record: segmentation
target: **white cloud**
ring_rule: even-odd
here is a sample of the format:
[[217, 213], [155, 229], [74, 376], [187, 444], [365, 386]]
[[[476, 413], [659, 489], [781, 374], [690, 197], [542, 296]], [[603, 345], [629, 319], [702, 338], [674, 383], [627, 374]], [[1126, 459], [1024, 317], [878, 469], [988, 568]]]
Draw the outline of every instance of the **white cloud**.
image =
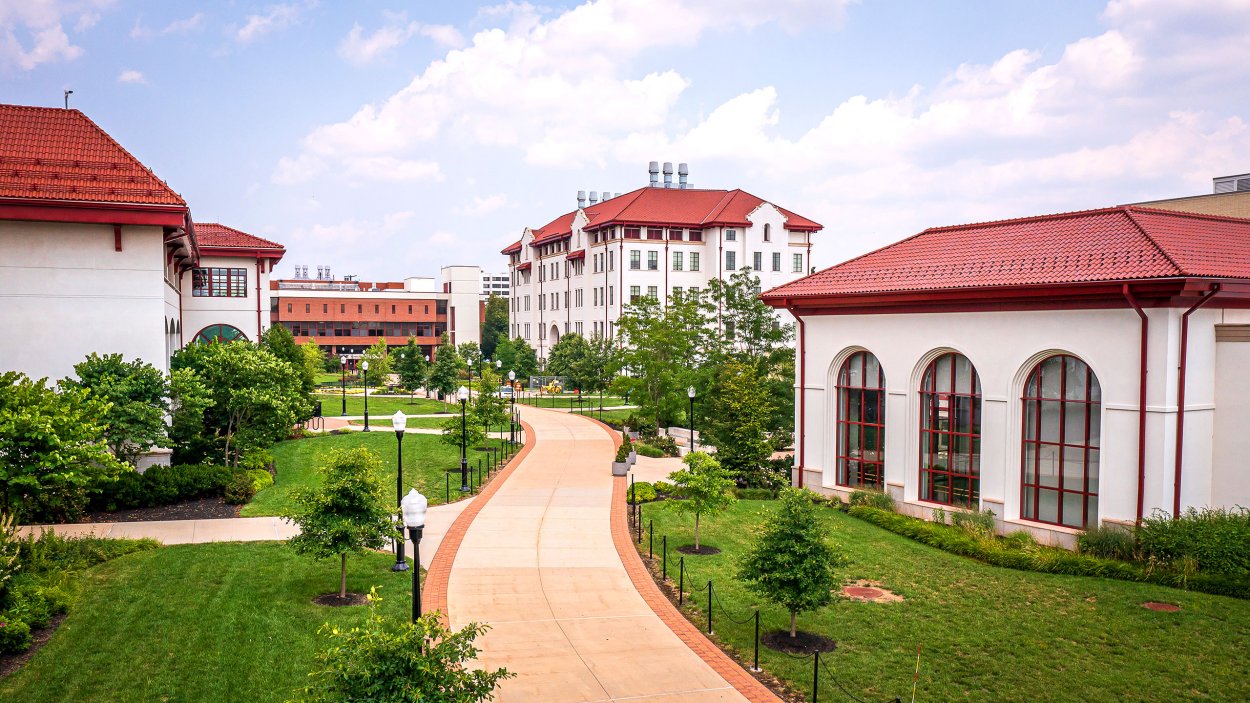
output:
[[0, 3], [0, 67], [16, 67], [22, 70], [30, 70], [42, 64], [74, 60], [83, 54], [83, 49], [72, 42], [64, 28], [71, 23], [75, 32], [84, 32], [98, 21], [100, 14], [96, 11], [110, 5], [112, 0], [43, 0], [39, 1], [20, 1]]
[[361, 180], [398, 182], [413, 181], [437, 181], [443, 178], [438, 163], [433, 161], [414, 159], [409, 160], [386, 156], [352, 157], [345, 162], [347, 175]]
[[471, 203], [459, 209], [462, 214], [472, 217], [477, 217], [497, 211], [511, 203], [510, 199], [506, 193], [497, 193], [492, 195], [482, 196], [474, 196]]
[[339, 44], [338, 52], [341, 57], [355, 65], [365, 65], [380, 58], [392, 50], [404, 44], [412, 37], [420, 35], [431, 39], [440, 46], [456, 48], [464, 45], [464, 38], [455, 27], [448, 25], [428, 25], [417, 22], [409, 22], [405, 13], [388, 14], [388, 23], [367, 35], [361, 24], [355, 24], [348, 34]]
[[145, 25], [141, 17], [137, 19], [130, 32], [131, 38], [140, 39], [176, 34], [185, 34], [203, 27], [205, 17], [204, 13], [196, 13], [188, 17], [174, 20], [159, 29], [153, 29]]
[[242, 26], [235, 32], [235, 36], [238, 41], [245, 43], [253, 41], [268, 33], [285, 28], [297, 22], [303, 12], [311, 6], [312, 1], [273, 5], [266, 8], [265, 13], [249, 15]]
[[147, 82], [146, 78], [142, 72], [130, 69], [122, 70], [117, 79], [119, 83], [136, 84], [146, 84]]

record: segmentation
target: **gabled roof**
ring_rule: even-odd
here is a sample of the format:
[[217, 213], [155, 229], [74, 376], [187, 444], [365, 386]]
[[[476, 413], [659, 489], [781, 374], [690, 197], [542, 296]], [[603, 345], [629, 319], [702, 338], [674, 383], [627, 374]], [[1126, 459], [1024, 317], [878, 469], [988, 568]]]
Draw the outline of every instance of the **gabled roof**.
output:
[[520, 239], [501, 250], [500, 254], [504, 254], [506, 255], [520, 252], [522, 248], [522, 243]]
[[267, 249], [285, 252], [284, 246], [272, 241], [217, 223], [196, 223], [194, 227], [196, 239], [201, 248], [237, 248], [250, 250]]
[[1250, 278], [1250, 220], [1126, 206], [1112, 208], [929, 229], [909, 238], [763, 293], [764, 301], [783, 306], [787, 299], [943, 290], [1128, 281], [1179, 277]]
[[186, 207], [185, 201], [90, 119], [78, 110], [10, 105], [0, 105], [0, 197], [66, 203], [107, 203], [111, 204]]
[[576, 216], [577, 210], [560, 216], [554, 220], [539, 228], [532, 230], [534, 237], [531, 246], [536, 245], [559, 238], [560, 237], [570, 235], [572, 231], [572, 223]]

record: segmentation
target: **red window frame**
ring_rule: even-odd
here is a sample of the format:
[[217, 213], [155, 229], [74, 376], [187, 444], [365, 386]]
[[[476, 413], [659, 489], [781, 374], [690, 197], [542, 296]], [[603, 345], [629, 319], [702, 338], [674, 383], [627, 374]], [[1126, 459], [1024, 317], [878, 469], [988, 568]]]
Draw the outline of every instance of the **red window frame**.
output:
[[[979, 484], [981, 387], [975, 367], [963, 354], [951, 352], [939, 356], [930, 363], [922, 378], [920, 392], [920, 499], [929, 502], [975, 509], [979, 508]], [[949, 391], [938, 391], [938, 368], [944, 360], [949, 360]], [[968, 387], [958, 388], [959, 364], [966, 364], [968, 369]], [[959, 450], [960, 445], [966, 446], [966, 451]], [[958, 427], [967, 427], [965, 432]]]
[[623, 228], [623, 237], [627, 239], [641, 239], [641, 227], [631, 227], [627, 226]]
[[[836, 434], [836, 485], [854, 488], [865, 487], [881, 490], [885, 487], [884, 466], [885, 402], [886, 393], [884, 375], [879, 362], [871, 352], [859, 351], [847, 358], [840, 369], [836, 385], [837, 399]], [[869, 359], [875, 362], [875, 378], [868, 378]], [[859, 385], [853, 385], [851, 374], [858, 368]], [[875, 401], [875, 418], [868, 417], [868, 410], [872, 405]], [[871, 435], [875, 436], [875, 441], [868, 441], [865, 448], [865, 439]], [[858, 407], [858, 413], [850, 412], [853, 407]], [[871, 458], [864, 457], [867, 452], [872, 452]], [[852, 434], [858, 441], [852, 442]]]
[[[1027, 378], [1022, 399], [1021, 466], [1021, 518], [1028, 521], [1084, 529], [1097, 522], [1098, 480], [1100, 461], [1101, 417], [1101, 389], [1097, 377], [1084, 361], [1072, 355], [1058, 354], [1039, 361]], [[1042, 454], [1048, 450], [1055, 454], [1055, 481], [1049, 485], [1043, 481]], [[1055, 501], [1054, 520], [1041, 519], [1042, 494], [1053, 494]], [[1057, 427], [1048, 430], [1043, 427], [1046, 403], [1057, 405]], [[1057, 370], [1060, 377], [1057, 397], [1048, 396], [1045, 382], [1048, 374]], [[1065, 513], [1065, 497], [1071, 495], [1080, 501], [1080, 513], [1075, 520]], [[1082, 432], [1078, 442], [1069, 432], [1069, 413], [1079, 413], [1074, 427]], [[1073, 374], [1084, 374], [1084, 384], [1071, 383]], [[1079, 464], [1069, 462], [1070, 454], [1080, 454]], [[1076, 488], [1068, 488], [1070, 475]], [[1085, 389], [1083, 393], [1078, 392], [1080, 385]]]
[[647, 240], [663, 240], [663, 228], [647, 228]]
[[247, 268], [211, 267], [194, 268], [192, 273], [193, 283], [192, 297], [247, 297]]
[[700, 229], [691, 229], [688, 233], [689, 237], [689, 241], [694, 242], [703, 242], [703, 231]]

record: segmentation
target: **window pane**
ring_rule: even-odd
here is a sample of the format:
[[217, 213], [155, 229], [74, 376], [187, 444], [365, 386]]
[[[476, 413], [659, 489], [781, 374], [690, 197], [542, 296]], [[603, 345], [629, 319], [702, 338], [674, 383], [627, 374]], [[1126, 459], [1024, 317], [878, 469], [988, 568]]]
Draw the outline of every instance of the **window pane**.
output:
[[1059, 440], [1060, 410], [1061, 404], [1059, 401], [1041, 401], [1041, 440], [1047, 442], [1053, 442], [1057, 443]]
[[1086, 365], [1074, 357], [1064, 357], [1063, 361], [1066, 373], [1063, 397], [1070, 400], [1085, 401], [1087, 392], [1086, 383], [1088, 373]]
[[1062, 524], [1075, 527], [1081, 527], [1084, 516], [1084, 498], [1082, 494], [1078, 493], [1063, 493], [1063, 517]]
[[1059, 497], [1057, 491], [1044, 489], [1040, 489], [1038, 498], [1039, 502], [1037, 519], [1049, 522], [1057, 522], [1058, 518], [1058, 503]]
[[1043, 486], [1058, 487], [1059, 473], [1059, 455], [1056, 447], [1051, 445], [1039, 445], [1037, 469], [1038, 473], [1038, 483]]
[[1036, 479], [1035, 464], [1037, 457], [1037, 448], [1035, 444], [1031, 443], [1025, 443], [1023, 449], [1023, 479], [1025, 484], [1036, 484]]
[[1034, 401], [1025, 401], [1024, 408], [1024, 417], [1023, 428], [1025, 440], [1033, 441], [1037, 439], [1037, 403]]
[[881, 387], [881, 371], [879, 363], [875, 355], [870, 354], [866, 354], [864, 368], [865, 385], [871, 385], [875, 387]]
[[1041, 383], [1042, 393], [1042, 397], [1046, 398], [1057, 399], [1062, 397], [1061, 389], [1062, 377], [1062, 361], [1060, 357], [1050, 357], [1042, 363]]
[[1085, 444], [1086, 403], [1067, 403], [1064, 407], [1064, 444]]
[[933, 366], [933, 371], [936, 391], [940, 393], [951, 393], [951, 375], [952, 357], [948, 355], [939, 358]]

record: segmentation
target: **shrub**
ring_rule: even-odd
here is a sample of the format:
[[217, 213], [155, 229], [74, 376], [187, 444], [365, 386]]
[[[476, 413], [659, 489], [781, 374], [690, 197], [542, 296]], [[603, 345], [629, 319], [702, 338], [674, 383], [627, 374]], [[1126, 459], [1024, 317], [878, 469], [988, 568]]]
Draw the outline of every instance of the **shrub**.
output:
[[0, 654], [17, 654], [25, 651], [31, 646], [32, 640], [30, 627], [23, 621], [11, 619], [5, 614], [0, 614]]
[[932, 509], [930, 520], [933, 522], [945, 525], [948, 524], [947, 515], [946, 511], [941, 508]]
[[1015, 549], [1024, 549], [1037, 544], [1031, 533], [1021, 530], [1010, 533], [1002, 537], [1002, 541], [1008, 548]]
[[654, 501], [657, 497], [657, 492], [654, 486], [647, 482], [634, 482], [627, 491], [627, 494], [630, 504], [639, 503], [645, 503]]
[[1205, 508], [1201, 510], [1190, 508], [1174, 521], [1167, 514], [1157, 511], [1143, 521], [1136, 534], [1143, 558], [1172, 563], [1187, 557], [1195, 560], [1199, 571], [1214, 574], [1226, 574], [1244, 577], [1250, 576], [1250, 510], [1243, 508], [1224, 509], [1220, 508]]
[[245, 472], [251, 479], [253, 483], [254, 493], [258, 492], [273, 485], [274, 481], [273, 477], [267, 470], [261, 469], [250, 469]]
[[657, 481], [652, 484], [658, 494], [661, 494], [667, 496], [675, 494], [676, 488], [672, 483], [665, 481]]
[[989, 509], [982, 511], [952, 511], [951, 516], [951, 524], [962, 531], [975, 537], [985, 539], [993, 536], [995, 531], [994, 513]]
[[632, 432], [636, 432], [641, 437], [651, 437], [657, 435], [657, 427], [654, 421], [648, 420], [632, 412], [626, 419], [624, 423]]
[[624, 463], [628, 461], [629, 445], [622, 443], [617, 449], [614, 461], [617, 463]]
[[647, 444], [641, 443], [635, 446], [635, 450], [639, 455], [654, 458], [661, 458], [665, 456], [664, 451], [657, 447]]
[[231, 470], [225, 467], [201, 464], [187, 464], [172, 466], [155, 465], [142, 474], [132, 471], [123, 472], [116, 482], [103, 486], [100, 493], [92, 504], [93, 509], [108, 511], [162, 506], [184, 501], [219, 496], [223, 494], [232, 474]]
[[772, 500], [776, 498], [777, 493], [773, 489], [761, 488], [738, 488], [734, 490], [739, 500]]
[[895, 510], [895, 503], [892, 497], [883, 492], [870, 490], [856, 490], [851, 493], [848, 501], [850, 505], [865, 505], [891, 511]]
[[783, 451], [793, 446], [794, 440], [793, 433], [788, 429], [783, 428], [773, 432], [769, 437], [769, 442], [774, 451]]
[[93, 537], [66, 537], [58, 535], [49, 529], [36, 536], [30, 535], [18, 542], [18, 562], [25, 573], [40, 573], [54, 571], [66, 571], [85, 568], [135, 552], [158, 548], [160, 544], [153, 540], [108, 539]]
[[1129, 561], [1134, 558], [1136, 547], [1135, 541], [1131, 533], [1127, 530], [1119, 527], [1109, 526], [1099, 526], [1087, 530], [1077, 538], [1078, 552], [1099, 557]]
[[239, 462], [239, 468], [247, 470], [261, 470], [268, 471], [269, 467], [273, 465], [274, 461], [272, 454], [268, 450], [258, 449], [249, 451]]
[[[646, 444], [660, 451], [662, 456], [676, 457], [680, 455], [677, 444], [675, 439], [666, 435], [653, 437], [646, 440]], [[646, 456], [652, 456], [650, 453]]]
[[256, 492], [255, 481], [248, 473], [242, 471], [233, 474], [225, 489], [224, 496], [226, 502], [230, 504], [240, 505], [249, 502]]

